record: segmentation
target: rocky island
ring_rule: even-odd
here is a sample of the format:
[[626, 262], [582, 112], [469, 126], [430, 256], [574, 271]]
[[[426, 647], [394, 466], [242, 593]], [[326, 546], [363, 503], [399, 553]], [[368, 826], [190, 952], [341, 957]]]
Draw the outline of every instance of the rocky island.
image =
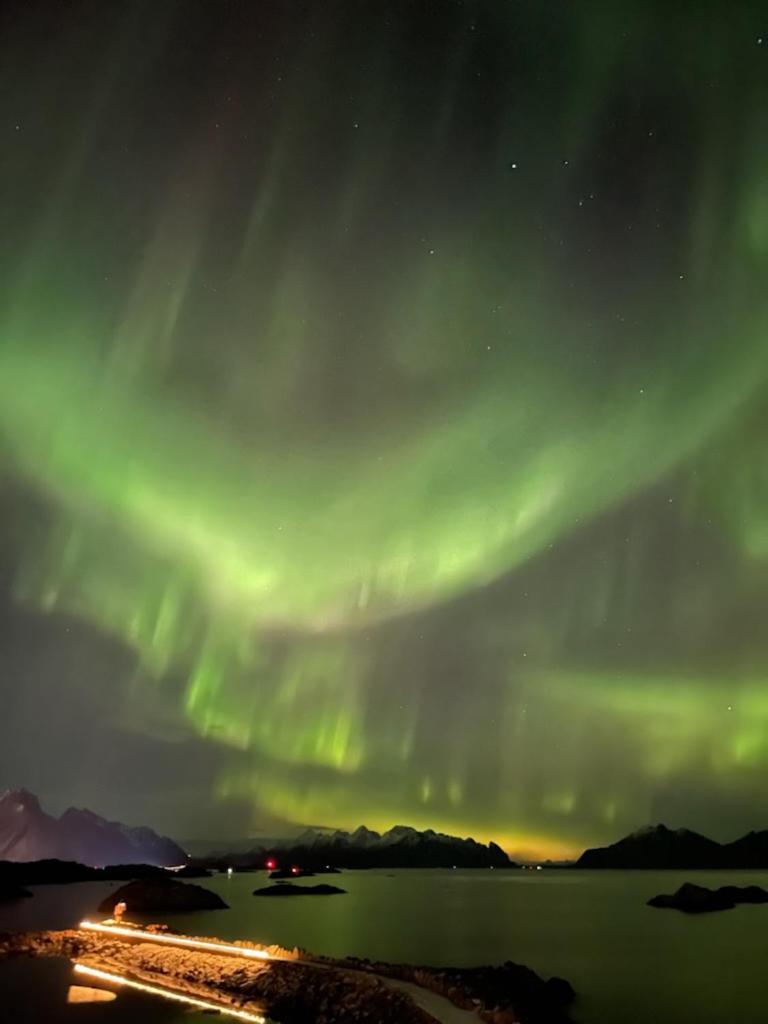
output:
[[260, 896], [272, 896], [283, 897], [346, 894], [346, 890], [332, 885], [324, 884], [305, 886], [295, 885], [288, 883], [279, 883], [254, 890], [253, 895]]
[[724, 886], [714, 890], [691, 883], [684, 883], [674, 894], [659, 894], [646, 902], [648, 906], [666, 909], [675, 909], [688, 914], [698, 914], [732, 909], [738, 904], [757, 904], [768, 903], [768, 892], [755, 884], [743, 887], [733, 886]]
[[98, 908], [101, 913], [110, 913], [116, 903], [123, 902], [130, 908], [132, 913], [156, 913], [223, 909], [227, 909], [228, 905], [219, 895], [203, 887], [169, 878], [149, 878], [135, 880], [119, 888], [102, 901]]

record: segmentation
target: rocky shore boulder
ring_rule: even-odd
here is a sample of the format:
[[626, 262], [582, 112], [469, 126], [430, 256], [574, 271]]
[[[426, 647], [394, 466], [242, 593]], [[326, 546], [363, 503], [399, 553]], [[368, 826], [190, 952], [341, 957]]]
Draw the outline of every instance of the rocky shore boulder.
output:
[[342, 894], [346, 894], [346, 890], [331, 885], [323, 884], [308, 886], [299, 886], [283, 883], [254, 890], [253, 895], [260, 896], [310, 896]]
[[724, 886], [717, 891], [727, 898], [730, 898], [735, 904], [759, 904], [768, 902], [768, 891], [756, 885], [750, 885], [745, 887], [731, 886]]
[[414, 973], [414, 981], [449, 997], [455, 1004], [466, 1009], [482, 1008], [481, 1017], [492, 1024], [570, 1024], [569, 1007], [576, 995], [569, 982], [556, 977], [545, 980], [528, 967], [507, 960], [503, 965], [471, 968], [417, 969]]
[[754, 885], [744, 887], [726, 886], [714, 890], [691, 883], [684, 883], [674, 894], [660, 894], [648, 900], [646, 905], [658, 908], [678, 910], [685, 913], [695, 914], [712, 912], [731, 909], [739, 903], [768, 903], [768, 892]]
[[511, 961], [495, 966], [463, 967], [435, 967], [385, 963], [349, 957], [346, 961], [327, 961], [336, 964], [348, 963], [352, 968], [415, 984], [446, 998], [459, 1008], [477, 1013], [480, 1019], [488, 1024], [573, 1024], [569, 1009], [575, 998], [574, 990], [568, 981], [557, 977], [543, 979], [531, 969]]
[[120, 902], [125, 902], [128, 914], [137, 913], [170, 912], [223, 909], [227, 909], [228, 905], [216, 893], [197, 885], [180, 882], [169, 878], [149, 878], [133, 881], [119, 888], [102, 901], [98, 908], [100, 913], [111, 913], [115, 905]]

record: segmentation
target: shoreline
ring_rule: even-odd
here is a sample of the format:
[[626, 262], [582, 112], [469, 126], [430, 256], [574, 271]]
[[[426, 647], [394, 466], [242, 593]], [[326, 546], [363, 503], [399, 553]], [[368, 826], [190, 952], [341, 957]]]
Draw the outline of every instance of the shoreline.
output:
[[[117, 936], [81, 929], [0, 934], [0, 958], [63, 956], [88, 968], [209, 1001], [219, 1007], [269, 1017], [282, 1024], [303, 1024], [309, 1018], [317, 1024], [359, 1024], [372, 1021], [383, 1024], [569, 1024], [568, 1005], [574, 995], [568, 983], [556, 978], [546, 982], [528, 968], [509, 963], [496, 967], [450, 969], [312, 956], [303, 950], [241, 942], [221, 945], [228, 951], [192, 948], [194, 943], [218, 943], [216, 938], [177, 935], [155, 925], [134, 935]], [[188, 943], [186, 947], [172, 944], [175, 939]]]

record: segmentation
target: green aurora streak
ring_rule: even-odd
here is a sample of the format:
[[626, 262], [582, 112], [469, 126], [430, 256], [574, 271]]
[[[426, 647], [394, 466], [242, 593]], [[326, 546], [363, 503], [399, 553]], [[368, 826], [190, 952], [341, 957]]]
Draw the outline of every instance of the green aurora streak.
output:
[[[400, 820], [498, 838], [514, 849], [558, 854], [640, 823], [654, 812], [660, 786], [713, 786], [748, 802], [768, 769], [768, 645], [756, 635], [696, 646], [713, 629], [728, 631], [734, 608], [767, 597], [768, 475], [760, 414], [768, 378], [768, 103], [756, 4], [735, 13], [704, 3], [700, 19], [639, 2], [580, 4], [555, 32], [542, 12], [512, 13], [512, 4], [447, 5], [438, 16], [429, 87], [408, 64], [416, 14], [382, 20], [379, 33], [364, 32], [345, 3], [294, 40], [286, 80], [268, 105], [238, 65], [185, 123], [156, 179], [125, 193], [129, 174], [148, 173], [147, 97], [131, 89], [132, 58], [152, 72], [170, 46], [173, 7], [147, 31], [146, 8], [134, 3], [119, 45], [90, 61], [82, 84], [63, 89], [66, 59], [43, 74], [39, 105], [68, 128], [49, 138], [30, 112], [2, 175], [4, 203], [24, 199], [24, 215], [5, 213], [19, 246], [6, 256], [0, 341], [0, 428], [8, 479], [21, 479], [47, 510], [41, 520], [20, 523], [12, 594], [23, 606], [75, 616], [127, 644], [138, 658], [136, 690], [165, 694], [195, 731], [232, 750], [230, 766], [212, 785], [212, 796], [250, 798], [255, 809], [295, 820], [384, 826]], [[604, 165], [613, 125], [630, 112], [637, 171]], [[489, 97], [477, 90], [477, 66], [492, 79], [492, 125], [461, 167], [468, 126]], [[691, 558], [665, 566], [656, 541], [672, 529]], [[117, 185], [109, 174], [117, 121], [129, 140]], [[518, 39], [546, 41], [541, 73]], [[492, 40], [508, 46], [520, 69], [509, 73]], [[251, 120], [257, 140], [246, 146], [239, 136]], [[230, 114], [232, 94], [251, 116]], [[29, 181], [38, 160], [54, 168]], [[653, 603], [662, 588], [669, 621]], [[338, 56], [356, 47], [350, 70]]]

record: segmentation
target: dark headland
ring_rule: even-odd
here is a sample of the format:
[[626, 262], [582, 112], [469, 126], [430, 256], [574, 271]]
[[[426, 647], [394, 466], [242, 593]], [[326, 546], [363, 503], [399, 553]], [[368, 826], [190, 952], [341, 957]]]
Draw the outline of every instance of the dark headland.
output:
[[638, 830], [606, 847], [587, 849], [573, 866], [580, 869], [712, 870], [768, 869], [768, 831], [751, 832], [731, 843], [721, 844], [701, 834], [684, 828], [673, 830], [661, 824]]

